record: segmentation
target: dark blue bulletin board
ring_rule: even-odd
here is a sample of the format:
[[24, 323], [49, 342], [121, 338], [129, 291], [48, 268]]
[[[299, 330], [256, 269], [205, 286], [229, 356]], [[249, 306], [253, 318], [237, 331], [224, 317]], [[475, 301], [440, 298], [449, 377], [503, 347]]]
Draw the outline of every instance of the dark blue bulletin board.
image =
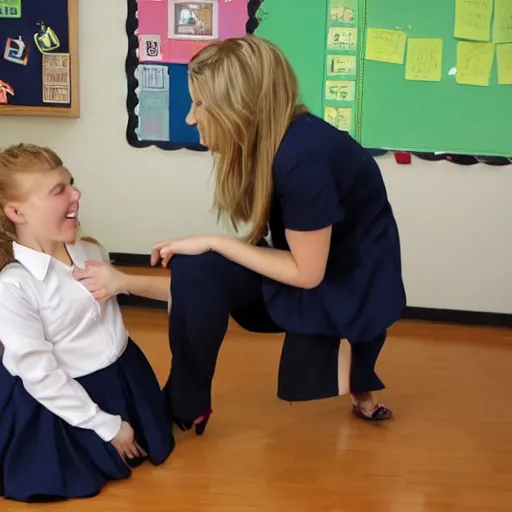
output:
[[[166, 63], [161, 61], [157, 63], [139, 59], [139, 4], [147, 0], [128, 0], [128, 13], [126, 27], [128, 42], [128, 53], [126, 61], [127, 89], [127, 106], [128, 120], [126, 132], [127, 141], [132, 147], [140, 148], [155, 146], [165, 150], [187, 149], [197, 151], [206, 151], [207, 149], [199, 143], [199, 136], [196, 128], [187, 125], [185, 120], [191, 104], [191, 100], [188, 89], [187, 63]], [[141, 83], [141, 68], [149, 69], [153, 66], [161, 72], [165, 68], [165, 80], [168, 80], [168, 93], [161, 92], [167, 97], [158, 100], [152, 108], [159, 109], [161, 104], [164, 100], [168, 109], [168, 114], [161, 123], [165, 123], [164, 130], [160, 125], [160, 131], [166, 131], [166, 140], [156, 140], [142, 136], [141, 129], [141, 121], [139, 114], [142, 100], [138, 93]], [[233, 2], [244, 3], [247, 14], [246, 33], [253, 33], [258, 23], [256, 16], [257, 10], [263, 0], [232, 0]], [[188, 0], [172, 0], [188, 8], [185, 4], [196, 5], [202, 2], [188, 2]], [[142, 107], [146, 109], [150, 107], [146, 104]], [[162, 0], [166, 3], [170, 4], [169, 0]]]
[[[28, 115], [56, 117], [79, 117], [78, 81], [78, 67], [77, 0], [0, 0], [0, 115]], [[48, 65], [44, 73], [44, 63]]]

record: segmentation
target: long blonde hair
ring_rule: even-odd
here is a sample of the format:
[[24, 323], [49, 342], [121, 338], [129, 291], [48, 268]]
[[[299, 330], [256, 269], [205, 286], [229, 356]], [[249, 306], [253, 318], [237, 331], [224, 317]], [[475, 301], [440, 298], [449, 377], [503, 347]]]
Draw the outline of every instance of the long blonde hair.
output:
[[19, 144], [11, 146], [0, 152], [0, 270], [14, 260], [12, 244], [16, 239], [16, 232], [15, 227], [11, 220], [5, 215], [4, 209], [6, 202], [23, 200], [22, 193], [17, 178], [20, 174], [57, 169], [63, 166], [63, 162], [55, 152], [48, 148], [30, 144]]
[[273, 44], [263, 39], [249, 35], [239, 38], [232, 38], [211, 44], [198, 52], [189, 63], [189, 78], [192, 89], [203, 104], [209, 147], [214, 152], [215, 168], [215, 186], [214, 205], [218, 218], [226, 214], [237, 232], [242, 224], [248, 224], [249, 231], [245, 238], [248, 243], [255, 243], [266, 235], [273, 190], [272, 166], [275, 156], [286, 131], [294, 117], [308, 110], [299, 101], [298, 81], [291, 66], [281, 51]]

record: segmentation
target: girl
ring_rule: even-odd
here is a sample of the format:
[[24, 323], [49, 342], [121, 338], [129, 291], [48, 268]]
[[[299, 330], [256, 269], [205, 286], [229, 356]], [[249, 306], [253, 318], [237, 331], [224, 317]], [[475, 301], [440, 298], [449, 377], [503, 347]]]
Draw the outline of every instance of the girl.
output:
[[[285, 332], [285, 337], [279, 371], [278, 396], [285, 401], [313, 400], [339, 395], [338, 357], [341, 338], [348, 338], [352, 351], [350, 386], [354, 414], [367, 421], [390, 419], [392, 410], [376, 402], [372, 392], [385, 387], [375, 372], [376, 361], [386, 338], [386, 329], [400, 317], [406, 303], [402, 279], [399, 234], [379, 168], [370, 154], [348, 135], [311, 114], [299, 101], [298, 84], [288, 61], [275, 46], [252, 35], [214, 43], [198, 52], [189, 65], [189, 83], [192, 105], [187, 121], [198, 128], [202, 143], [214, 153], [216, 176], [215, 207], [220, 217], [226, 215], [236, 228], [249, 227], [243, 241], [229, 236], [195, 236], [155, 245], [150, 263], [167, 266], [170, 260], [172, 305], [169, 342], [173, 353], [172, 367], [165, 391], [175, 417], [183, 429], [195, 425], [201, 434], [211, 412], [211, 389], [217, 355], [227, 328], [230, 314], [243, 327], [256, 332]], [[140, 278], [122, 275], [112, 268], [98, 265], [76, 275], [97, 297], [126, 292], [164, 299], [163, 282], [160, 295]], [[270, 245], [264, 240], [269, 231]]]
[[16, 500], [30, 502], [89, 497], [97, 494], [108, 480], [128, 478], [132, 468], [147, 458], [155, 465], [164, 462], [174, 448], [174, 439], [158, 382], [146, 358], [126, 332], [120, 310], [114, 298], [101, 304], [72, 277], [72, 271], [89, 259], [108, 260], [97, 245], [76, 240], [80, 194], [59, 157], [51, 149], [21, 144], [0, 152], [0, 338], [4, 349], [0, 369], [0, 495]]

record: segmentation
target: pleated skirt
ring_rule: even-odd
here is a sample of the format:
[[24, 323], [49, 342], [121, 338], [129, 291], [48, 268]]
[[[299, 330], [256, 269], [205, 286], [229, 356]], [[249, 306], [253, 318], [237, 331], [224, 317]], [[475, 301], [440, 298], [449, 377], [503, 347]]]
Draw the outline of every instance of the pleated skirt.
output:
[[[25, 502], [49, 502], [77, 498], [85, 498], [97, 495], [107, 482], [129, 478], [133, 469], [145, 460], [124, 461], [111, 443], [106, 443], [93, 431], [73, 427], [44, 407], [27, 393], [20, 378], [14, 377], [0, 363], [0, 496], [10, 499]], [[89, 375], [76, 379], [104, 412], [120, 416], [133, 427], [137, 442], [147, 453], [149, 462], [155, 465], [163, 463], [170, 456], [175, 444], [170, 417], [165, 408], [163, 396], [155, 375], [146, 357], [137, 345], [130, 340], [125, 351], [118, 361], [106, 368]]]

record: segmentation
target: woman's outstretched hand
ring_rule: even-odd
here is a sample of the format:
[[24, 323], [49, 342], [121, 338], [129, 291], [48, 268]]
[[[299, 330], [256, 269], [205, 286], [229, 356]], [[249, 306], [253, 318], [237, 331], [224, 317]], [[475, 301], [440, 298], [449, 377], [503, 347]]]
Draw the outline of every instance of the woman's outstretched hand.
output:
[[86, 269], [75, 269], [72, 276], [78, 281], [99, 301], [107, 300], [112, 297], [125, 292], [124, 287], [124, 281], [126, 276], [111, 265], [105, 262], [91, 261], [86, 261]]
[[201, 236], [193, 236], [159, 243], [152, 248], [151, 261], [152, 266], [156, 265], [159, 261], [163, 267], [167, 267], [169, 262], [173, 255], [177, 254], [188, 255], [198, 255], [214, 249], [216, 241], [220, 236], [210, 235], [203, 235]]

